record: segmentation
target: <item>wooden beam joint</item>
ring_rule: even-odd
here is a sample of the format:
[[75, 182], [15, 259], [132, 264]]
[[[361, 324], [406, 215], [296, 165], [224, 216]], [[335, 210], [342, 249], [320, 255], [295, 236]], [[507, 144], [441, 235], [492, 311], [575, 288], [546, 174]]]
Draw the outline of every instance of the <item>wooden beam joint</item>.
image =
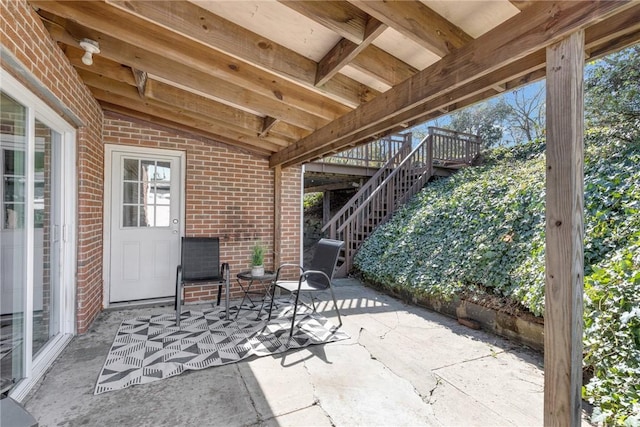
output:
[[131, 68], [132, 73], [134, 77], [138, 93], [141, 99], [145, 99], [145, 95], [147, 80], [147, 72], [143, 71], [133, 68]]

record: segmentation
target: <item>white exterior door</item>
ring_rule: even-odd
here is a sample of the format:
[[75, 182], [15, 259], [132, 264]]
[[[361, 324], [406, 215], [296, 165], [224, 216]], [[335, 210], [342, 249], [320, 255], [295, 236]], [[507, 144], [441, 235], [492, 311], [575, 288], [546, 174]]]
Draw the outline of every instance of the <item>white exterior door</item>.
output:
[[109, 276], [110, 302], [118, 302], [167, 297], [175, 295], [175, 279], [176, 269], [180, 259], [182, 172], [182, 159], [180, 153], [173, 155], [165, 151], [151, 150], [147, 152], [139, 151], [129, 151], [111, 151], [110, 244], [110, 272]]

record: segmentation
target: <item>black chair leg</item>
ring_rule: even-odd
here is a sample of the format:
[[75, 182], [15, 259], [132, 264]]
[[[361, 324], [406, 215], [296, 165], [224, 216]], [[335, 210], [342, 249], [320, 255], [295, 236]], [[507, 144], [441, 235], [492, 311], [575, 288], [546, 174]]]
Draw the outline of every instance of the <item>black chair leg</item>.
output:
[[219, 306], [221, 301], [222, 285], [222, 284], [218, 286], [217, 302], [217, 306]]
[[293, 331], [295, 323], [295, 321], [298, 305], [299, 296], [300, 292], [296, 292], [296, 296], [295, 300], [294, 309], [291, 326], [290, 333], [290, 337], [288, 338], [292, 338]]
[[338, 317], [339, 323], [338, 328], [342, 326], [342, 323], [340, 314], [335, 296], [334, 292], [331, 286], [329, 287], [334, 304], [334, 307], [336, 311]]
[[180, 328], [180, 323], [182, 299], [182, 274], [181, 267], [178, 267], [176, 277], [176, 295], [174, 307], [176, 311], [176, 326]]
[[269, 307], [268, 318], [269, 322], [271, 320], [272, 310], [274, 302], [275, 285], [274, 285], [270, 303]]

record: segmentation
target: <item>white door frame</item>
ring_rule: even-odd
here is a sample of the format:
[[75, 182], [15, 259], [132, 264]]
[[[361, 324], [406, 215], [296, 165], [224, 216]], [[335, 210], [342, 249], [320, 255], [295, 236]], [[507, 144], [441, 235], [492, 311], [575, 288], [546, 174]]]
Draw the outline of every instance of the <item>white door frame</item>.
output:
[[180, 157], [180, 173], [181, 187], [179, 190], [179, 216], [180, 220], [179, 233], [180, 237], [184, 236], [185, 230], [185, 212], [186, 168], [186, 153], [183, 151], [112, 144], [105, 144], [104, 178], [103, 243], [103, 305], [105, 308], [110, 306], [110, 293], [111, 285], [110, 281], [111, 261], [111, 232], [112, 220], [111, 216], [112, 192], [111, 184], [112, 180], [113, 168], [112, 160], [113, 152], [120, 152], [129, 153], [135, 155], [160, 155]]
[[[46, 103], [6, 71], [0, 67], [0, 86], [4, 92], [26, 107], [27, 111], [27, 124], [26, 135], [28, 139], [26, 156], [28, 160], [26, 165], [27, 191], [26, 211], [29, 212], [25, 225], [26, 237], [25, 263], [26, 274], [25, 300], [22, 308], [25, 315], [25, 329], [26, 333], [23, 352], [25, 377], [12, 389], [9, 395], [19, 401], [23, 399], [61, 352], [76, 332], [76, 292], [77, 244], [76, 240], [77, 194], [76, 130]], [[59, 191], [60, 205], [58, 211], [61, 227], [60, 253], [61, 261], [57, 274], [60, 296], [60, 304], [58, 316], [59, 332], [34, 358], [32, 352], [33, 321], [32, 316], [34, 291], [33, 286], [33, 255], [34, 221], [32, 213], [34, 207], [32, 191], [33, 181], [33, 162], [35, 147], [34, 120], [38, 120], [60, 135], [58, 158], [60, 169], [55, 173], [60, 173], [63, 184]]]

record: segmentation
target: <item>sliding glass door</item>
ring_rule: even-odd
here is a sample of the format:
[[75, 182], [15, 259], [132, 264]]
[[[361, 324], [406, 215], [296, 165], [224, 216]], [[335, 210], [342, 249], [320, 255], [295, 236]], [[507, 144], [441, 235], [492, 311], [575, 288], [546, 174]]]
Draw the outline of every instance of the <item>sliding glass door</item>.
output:
[[72, 186], [74, 182], [73, 148], [75, 131], [16, 82], [9, 81], [3, 76], [0, 96], [0, 225], [0, 392], [13, 394], [22, 384], [34, 381], [38, 373], [44, 370], [52, 357], [52, 350], [73, 333], [74, 270], [74, 243], [64, 236], [74, 215], [75, 202], [64, 198], [75, 198]]
[[36, 119], [35, 124], [35, 146], [33, 186], [33, 208], [34, 224], [33, 247], [34, 252], [33, 279], [33, 305], [32, 309], [33, 319], [32, 352], [35, 357], [49, 340], [57, 335], [60, 331], [60, 279], [58, 268], [60, 227], [59, 210], [60, 203], [55, 196], [60, 193], [60, 173], [57, 169], [56, 161], [60, 147], [60, 134]]
[[24, 377], [25, 316], [27, 236], [26, 223], [26, 158], [27, 146], [26, 129], [27, 125], [26, 116], [27, 111], [25, 107], [5, 94], [1, 92], [0, 105], [2, 131], [0, 135], [0, 159], [2, 163], [2, 187], [0, 187], [2, 208], [2, 227], [0, 231], [0, 287], [1, 291], [0, 310], [0, 385], [5, 393], [13, 386], [14, 382]]

